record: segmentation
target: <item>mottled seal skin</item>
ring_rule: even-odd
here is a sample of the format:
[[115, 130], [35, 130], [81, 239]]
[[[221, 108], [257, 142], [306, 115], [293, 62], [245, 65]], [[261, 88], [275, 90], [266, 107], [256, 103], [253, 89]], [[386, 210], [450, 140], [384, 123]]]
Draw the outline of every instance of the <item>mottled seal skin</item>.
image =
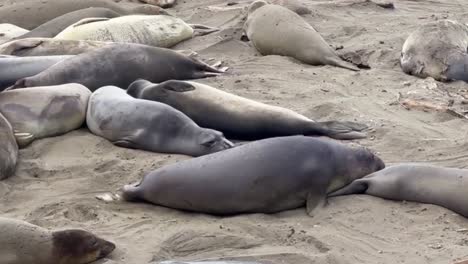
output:
[[183, 154], [193, 156], [201, 156], [233, 147], [232, 143], [223, 137], [222, 133], [214, 130], [202, 128], [197, 125], [189, 118], [178, 110], [164, 104], [134, 98], [126, 94], [125, 90], [112, 86], [105, 86], [94, 92], [90, 98], [86, 120], [88, 127], [92, 133], [107, 139], [117, 146], [163, 153]]
[[81, 54], [62, 62], [58, 67], [51, 67], [44, 71], [34, 76], [18, 80], [12, 88], [18, 88], [40, 86], [56, 85], [73, 82], [82, 84], [93, 91], [103, 86], [112, 85], [124, 88], [137, 79], [142, 78], [154, 82], [160, 82], [172, 79], [177, 79], [181, 80], [202, 78], [219, 75], [222, 72], [200, 61], [172, 50], [136, 44], [114, 44], [85, 53]]
[[279, 136], [302, 135], [323, 135], [338, 139], [355, 139], [367, 137], [361, 131], [365, 129], [365, 125], [349, 122], [330, 121], [324, 122], [316, 122], [291, 110], [276, 106], [269, 105], [235, 95], [197, 82], [170, 80], [159, 84], [155, 84], [145, 80], [137, 80], [128, 87], [127, 93], [136, 98], [156, 101], [167, 104], [181, 111], [201, 126], [221, 131], [227, 136], [238, 139], [251, 140]]
[[285, 7], [278, 5], [270, 5], [263, 1], [256, 1], [250, 5], [247, 21], [244, 26], [244, 30], [248, 38], [262, 55], [279, 55], [292, 57], [304, 63], [312, 65], [331, 65], [355, 71], [360, 71], [357, 67], [352, 64], [342, 60], [313, 27], [297, 14]]
[[468, 26], [457, 21], [445, 20], [435, 21], [423, 25], [409, 35], [402, 48], [400, 62], [403, 72], [423, 78], [432, 77], [439, 81], [448, 81], [457, 80], [468, 81], [468, 56], [467, 52], [468, 46]]
[[15, 264], [86, 264], [107, 256], [115, 249], [115, 245], [111, 242], [105, 240], [87, 231], [78, 229], [72, 229], [52, 231], [23, 221], [10, 218], [0, 217], [0, 246], [0, 263]]
[[13, 131], [13, 129], [8, 120], [0, 113], [0, 143], [1, 141], [0, 148], [0, 181], [13, 175], [15, 171], [18, 158], [18, 147]]
[[120, 17], [118, 16], [122, 15], [108, 8], [97, 8], [91, 7], [77, 10], [60, 16], [53, 19], [35, 28], [29, 32], [13, 39], [36, 38], [53, 38], [63, 30], [69, 26], [83, 19], [92, 17], [109, 18]]
[[144, 201], [159, 205], [177, 209], [220, 215], [228, 215], [244, 213], [273, 213], [301, 207], [306, 205], [308, 214], [313, 215], [314, 209], [325, 203], [326, 194], [370, 173], [382, 169], [385, 165], [379, 158], [364, 148], [352, 148], [335, 140], [296, 136], [265, 139], [246, 144], [230, 149], [201, 157], [183, 161], [160, 168], [146, 175], [141, 182], [135, 185], [126, 185], [123, 189], [123, 198], [128, 201]]
[[55, 37], [57, 39], [82, 40], [101, 41], [132, 43], [142, 44], [157, 47], [169, 48], [183, 41], [191, 38], [194, 32], [193, 28], [177, 17], [162, 15], [148, 16], [150, 15], [131, 15], [129, 16], [124, 16], [111, 19], [101, 18], [92, 18], [84, 19], [66, 28]]
[[130, 9], [124, 7], [110, 0], [43, 0], [39, 1], [23, 1], [9, 6], [5, 6], [0, 9], [0, 23], [10, 23], [26, 29], [31, 30], [51, 20], [67, 13], [86, 8], [93, 7], [97, 7], [106, 8], [123, 15], [136, 14], [146, 14], [150, 15], [167, 14], [161, 7], [150, 5], [140, 5]]
[[88, 41], [72, 40], [65, 40], [49, 38], [27, 38], [25, 39], [14, 40], [0, 45], [0, 54], [19, 56], [44, 56], [67, 55], [76, 55], [91, 51], [115, 43], [109, 42]]
[[14, 84], [19, 80], [23, 78], [35, 75], [45, 70], [55, 64], [70, 58], [74, 56], [51, 56], [29, 57], [22, 57], [0, 56], [0, 91], [2, 91], [6, 88]]
[[22, 148], [28, 145], [36, 139], [61, 135], [78, 128], [82, 126], [85, 120], [88, 101], [91, 93], [87, 88], [79, 84], [71, 83], [57, 86], [37, 87], [0, 92], [0, 111], [9, 121], [13, 128], [18, 145]]
[[22, 35], [30, 31], [27, 30], [12, 24], [4, 23], [2, 24], [0, 24], [0, 43], [3, 43], [11, 40], [18, 36]]
[[383, 170], [373, 173], [361, 179], [356, 180], [343, 188], [335, 192], [330, 194], [330, 197], [335, 196], [353, 194], [366, 194], [392, 200], [417, 202], [438, 205], [451, 210], [465, 217], [468, 217], [468, 205], [466, 201], [468, 200], [468, 170], [464, 169], [448, 168], [428, 165], [407, 163], [409, 164], [400, 164], [388, 167]]

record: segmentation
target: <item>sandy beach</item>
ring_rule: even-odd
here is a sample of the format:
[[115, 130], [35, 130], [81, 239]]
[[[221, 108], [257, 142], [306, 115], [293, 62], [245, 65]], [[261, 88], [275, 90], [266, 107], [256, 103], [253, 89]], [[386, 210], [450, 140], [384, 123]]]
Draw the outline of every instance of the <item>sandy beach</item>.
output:
[[[448, 264], [468, 259], [468, 220], [446, 209], [437, 206], [406, 202], [395, 202], [364, 195], [354, 195], [329, 199], [329, 204], [313, 218], [307, 216], [303, 208], [272, 215], [258, 214], [222, 217], [183, 212], [149, 204], [100, 201], [95, 196], [108, 192], [115, 193], [124, 185], [140, 180], [143, 175], [159, 167], [189, 158], [181, 155], [168, 155], [116, 147], [106, 140], [91, 134], [86, 127], [62, 136], [40, 140], [21, 150], [16, 175], [0, 182], [0, 212], [2, 216], [21, 219], [52, 229], [76, 227], [87, 229], [115, 243], [118, 248], [107, 258], [96, 263], [119, 263], [136, 264], [167, 260], [240, 259], [268, 260], [274, 263], [316, 263], [325, 264], [370, 263], [374, 264], [415, 263]], [[176, 7], [167, 10], [186, 21], [221, 28], [218, 32], [186, 41], [173, 48], [194, 50], [204, 62], [221, 61], [230, 70], [219, 77], [196, 80], [223, 90], [258, 101], [291, 109], [318, 121], [333, 120], [354, 121], [367, 124], [372, 128], [367, 138], [345, 143], [356, 143], [372, 149], [389, 165], [401, 162], [420, 162], [460, 168], [468, 168], [468, 121], [448, 112], [422, 111], [408, 108], [401, 104], [401, 99], [421, 95], [430, 100], [446, 102], [447, 96], [468, 96], [468, 85], [463, 82], [441, 83], [430, 78], [421, 79], [402, 73], [399, 64], [401, 48], [407, 36], [422, 23], [447, 18], [467, 23], [468, 0], [394, 0], [395, 9], [383, 8], [371, 2], [360, 0], [329, 1], [301, 0], [313, 13], [303, 16], [338, 53], [348, 58], [358, 59], [370, 68], [355, 72], [331, 66], [309, 66], [287, 57], [259, 55], [249, 42], [240, 41], [246, 5], [252, 1], [236, 1], [236, 5], [228, 5], [222, 0], [206, 0], [200, 1], [180, 0]]]

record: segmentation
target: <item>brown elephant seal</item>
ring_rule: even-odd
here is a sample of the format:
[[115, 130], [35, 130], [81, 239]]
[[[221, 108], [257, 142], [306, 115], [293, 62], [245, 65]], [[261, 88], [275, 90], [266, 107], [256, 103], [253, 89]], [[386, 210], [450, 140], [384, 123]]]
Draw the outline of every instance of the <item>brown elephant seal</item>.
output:
[[24, 221], [8, 218], [0, 217], [0, 246], [0, 263], [5, 264], [86, 264], [107, 256], [115, 249], [115, 245], [111, 242], [105, 240], [87, 231], [78, 229], [72, 229], [52, 231], [29, 223]]
[[330, 65], [344, 68], [355, 71], [360, 71], [356, 66], [341, 59], [313, 27], [297, 14], [285, 7], [267, 4], [265, 1], [256, 1], [250, 5], [247, 21], [244, 26], [245, 33], [256, 49], [263, 55], [279, 55], [292, 57], [304, 63], [312, 65]]
[[93, 91], [103, 86], [109, 85], [113, 85], [124, 88], [139, 78], [147, 79], [153, 82], [160, 82], [172, 79], [177, 79], [181, 80], [203, 78], [218, 75], [223, 72], [200, 61], [172, 50], [136, 44], [114, 44], [75, 56], [62, 62], [56, 67], [53, 66], [42, 72], [36, 75], [18, 80], [12, 89], [17, 88], [56, 85], [67, 83], [78, 83], [82, 84]]
[[193, 156], [201, 156], [233, 147], [232, 143], [225, 138], [222, 133], [211, 129], [202, 128], [181, 112], [165, 104], [134, 98], [126, 94], [125, 90], [114, 86], [105, 86], [95, 91], [90, 97], [86, 120], [88, 127], [92, 133], [107, 139], [117, 146], [163, 153], [183, 154]]
[[306, 206], [308, 214], [312, 215], [315, 208], [325, 203], [326, 194], [340, 188], [357, 179], [381, 169], [385, 166], [382, 160], [363, 147], [354, 148], [333, 140], [298, 136], [291, 136], [260, 140], [216, 153], [183, 161], [160, 168], [146, 175], [141, 182], [135, 185], [126, 185], [123, 189], [123, 198], [128, 201], [136, 201], [140, 200], [171, 208], [220, 215], [228, 215], [244, 213], [274, 213]]
[[27, 30], [12, 24], [6, 23], [2, 23], [4, 24], [0, 24], [0, 43], [4, 43], [9, 41], [15, 38], [28, 32], [30, 32]]
[[0, 148], [0, 181], [13, 175], [15, 171], [18, 158], [18, 147], [13, 131], [13, 129], [8, 120], [0, 113], [0, 143], [1, 141]]
[[468, 26], [457, 21], [445, 20], [432, 22], [422, 25], [407, 38], [402, 48], [400, 62], [403, 72], [423, 78], [430, 77], [440, 81], [446, 81], [457, 80], [468, 81], [468, 57], [467, 53], [468, 45]]
[[355, 180], [350, 184], [335, 192], [330, 194], [330, 197], [335, 196], [351, 194], [366, 194], [392, 200], [417, 202], [438, 205], [451, 210], [465, 217], [468, 217], [468, 205], [466, 202], [468, 199], [468, 170], [409, 163], [410, 164], [401, 164], [388, 167], [383, 170], [371, 174], [361, 179]]
[[19, 80], [23, 78], [35, 75], [60, 62], [70, 58], [74, 56], [48, 56], [26, 57], [20, 57], [1, 55], [0, 58], [0, 92], [14, 84]]
[[126, 8], [110, 0], [42, 0], [40, 1], [22, 1], [9, 6], [5, 6], [0, 9], [0, 23], [10, 23], [26, 29], [31, 30], [59, 16], [78, 10], [91, 7], [97, 7], [106, 8], [123, 15], [136, 14], [140, 14], [157, 15], [162, 13], [166, 13], [161, 7], [150, 5], [139, 5], [133, 8]]
[[229, 93], [197, 82], [172, 80], [157, 84], [144, 80], [137, 80], [128, 87], [127, 93], [136, 98], [156, 101], [167, 104], [181, 111], [201, 126], [214, 129], [222, 132], [229, 137], [249, 140], [280, 136], [301, 135], [318, 135], [327, 136], [338, 139], [354, 139], [367, 137], [362, 131], [368, 127], [352, 122], [329, 121], [325, 122], [316, 122], [291, 110], [280, 107], [265, 104]]
[[91, 93], [87, 88], [79, 84], [70, 83], [58, 86], [38, 87], [0, 92], [0, 111], [9, 121], [13, 128], [17, 142], [20, 147], [24, 147], [30, 144], [33, 140], [60, 135], [81, 127], [85, 120], [88, 101]]
[[44, 56], [67, 55], [76, 55], [91, 51], [115, 43], [111, 42], [90, 41], [76, 40], [65, 40], [49, 38], [28, 38], [24, 39], [20, 39], [11, 41], [0, 45], [0, 54], [19, 56]]
[[63, 30], [69, 26], [85, 18], [95, 17], [106, 18], [111, 18], [118, 17], [122, 15], [108, 8], [99, 8], [91, 7], [70, 12], [55, 18], [45, 23], [22, 35], [16, 37], [13, 39], [36, 38], [53, 38]]

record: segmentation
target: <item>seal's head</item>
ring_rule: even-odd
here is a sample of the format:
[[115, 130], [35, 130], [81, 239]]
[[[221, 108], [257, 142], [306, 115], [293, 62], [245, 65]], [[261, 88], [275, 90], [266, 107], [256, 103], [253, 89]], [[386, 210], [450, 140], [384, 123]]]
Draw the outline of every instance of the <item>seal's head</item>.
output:
[[53, 251], [54, 257], [58, 260], [57, 263], [82, 264], [93, 262], [108, 255], [115, 249], [115, 245], [111, 242], [107, 241], [96, 236], [89, 232], [82, 230], [65, 230], [61, 231], [57, 231], [52, 233], [53, 241]]
[[201, 130], [197, 137], [196, 141], [198, 145], [194, 148], [195, 153], [194, 156], [199, 156], [209, 154], [228, 149], [234, 147], [233, 143], [224, 137], [223, 133], [212, 129], [201, 128]]
[[250, 15], [259, 8], [263, 6], [268, 4], [268, 2], [261, 0], [257, 0], [259, 1], [255, 1], [251, 4], [250, 5], [248, 9], [248, 15]]

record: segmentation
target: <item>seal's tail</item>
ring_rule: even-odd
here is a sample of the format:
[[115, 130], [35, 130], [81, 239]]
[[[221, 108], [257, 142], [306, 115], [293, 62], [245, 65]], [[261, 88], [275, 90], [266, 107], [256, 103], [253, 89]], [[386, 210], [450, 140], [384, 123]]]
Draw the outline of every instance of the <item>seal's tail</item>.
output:
[[337, 56], [335, 58], [335, 56], [331, 58], [327, 58], [327, 64], [347, 69], [354, 71], [360, 71], [360, 69], [358, 67], [351, 63], [347, 62], [343, 60]]
[[136, 201], [140, 199], [140, 194], [139, 183], [137, 183], [135, 184], [125, 185], [122, 189], [122, 198], [126, 201], [133, 202], [131, 201]]

